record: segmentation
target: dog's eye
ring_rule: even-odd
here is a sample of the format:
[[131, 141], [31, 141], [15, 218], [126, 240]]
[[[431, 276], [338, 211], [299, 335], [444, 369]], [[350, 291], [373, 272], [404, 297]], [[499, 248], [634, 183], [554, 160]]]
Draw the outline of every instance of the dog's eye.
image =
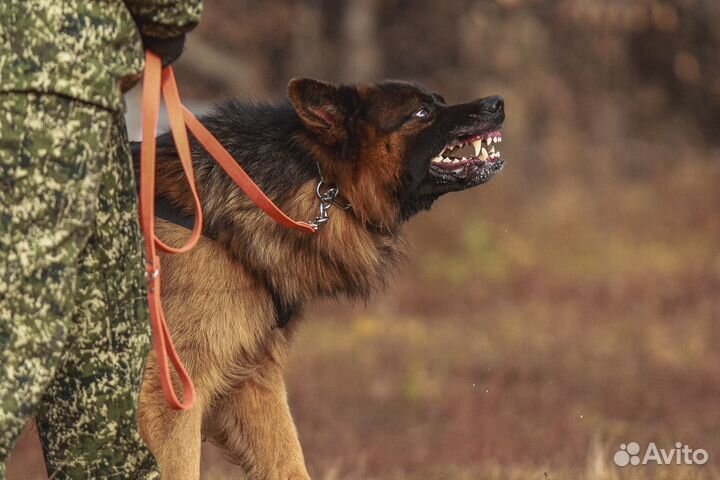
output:
[[423, 107], [416, 111], [413, 115], [414, 118], [424, 119], [428, 119], [431, 115], [429, 110], [427, 108]]

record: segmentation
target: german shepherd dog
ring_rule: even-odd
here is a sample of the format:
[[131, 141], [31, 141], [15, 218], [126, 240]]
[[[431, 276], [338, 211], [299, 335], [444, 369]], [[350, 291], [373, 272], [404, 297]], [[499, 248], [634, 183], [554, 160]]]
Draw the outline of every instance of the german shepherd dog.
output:
[[[310, 79], [293, 79], [288, 85], [288, 100], [276, 104], [229, 101], [202, 120], [267, 195], [294, 219], [318, 218], [319, 196], [332, 186], [337, 188], [327, 223], [312, 235], [284, 229], [253, 205], [196, 142], [192, 144], [196, 181], [206, 219], [202, 239], [190, 253], [162, 257], [163, 302], [175, 345], [197, 388], [197, 404], [188, 411], [171, 411], [162, 395], [154, 355], [150, 355], [142, 389], [139, 419], [143, 437], [158, 461], [163, 479], [176, 480], [199, 479], [201, 441], [206, 438], [221, 447], [250, 479], [309, 479], [295, 426], [289, 411], [283, 371], [290, 342], [304, 305], [320, 297], [364, 299], [382, 287], [403, 255], [402, 224], [447, 192], [460, 191], [486, 182], [504, 166], [497, 145], [505, 115], [503, 98], [494, 96], [449, 106], [442, 97], [416, 84], [398, 81], [338, 86]], [[157, 194], [180, 219], [192, 215], [193, 205], [170, 134], [158, 138]], [[181, 220], [158, 221], [158, 235], [169, 244], [180, 244], [189, 233]], [[133, 147], [137, 166], [139, 145]]]

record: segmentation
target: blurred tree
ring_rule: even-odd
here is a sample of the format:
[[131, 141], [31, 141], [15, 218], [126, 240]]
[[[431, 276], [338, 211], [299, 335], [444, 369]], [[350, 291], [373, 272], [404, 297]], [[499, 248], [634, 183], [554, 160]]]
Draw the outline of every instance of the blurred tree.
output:
[[355, 79], [359, 81], [367, 81], [377, 79], [381, 58], [381, 51], [378, 41], [377, 23], [378, 19], [377, 0], [348, 0], [344, 16], [344, 41], [343, 49], [350, 54], [345, 56], [342, 76], [347, 79]]

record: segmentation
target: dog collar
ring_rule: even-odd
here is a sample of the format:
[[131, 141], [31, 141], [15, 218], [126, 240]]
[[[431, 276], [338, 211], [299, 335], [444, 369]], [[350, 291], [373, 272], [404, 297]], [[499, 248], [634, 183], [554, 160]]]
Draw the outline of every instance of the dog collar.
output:
[[328, 223], [330, 218], [328, 213], [331, 207], [335, 205], [344, 210], [350, 210], [352, 206], [348, 203], [342, 204], [337, 201], [340, 191], [336, 184], [329, 184], [326, 186], [326, 181], [321, 171], [319, 163], [316, 163], [320, 179], [316, 187], [316, 195], [320, 201], [318, 217], [308, 223], [318, 229]]

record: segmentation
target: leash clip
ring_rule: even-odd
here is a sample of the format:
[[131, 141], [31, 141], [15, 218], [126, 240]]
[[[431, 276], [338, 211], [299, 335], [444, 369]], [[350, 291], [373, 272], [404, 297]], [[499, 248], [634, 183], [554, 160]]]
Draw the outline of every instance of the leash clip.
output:
[[160, 268], [155, 269], [150, 275], [150, 271], [146, 271], [144, 274], [146, 279], [150, 282], [156, 280], [159, 276], [160, 272]]
[[316, 195], [320, 201], [319, 210], [319, 214], [314, 221], [310, 222], [310, 225], [317, 229], [323, 226], [329, 222], [329, 216], [328, 212], [335, 202], [336, 198], [339, 193], [337, 186], [330, 186], [323, 193], [322, 188], [324, 184], [324, 180], [322, 178], [317, 185], [316, 190]]
[[153, 294], [156, 286], [156, 281], [159, 277], [160, 273], [160, 267], [159, 262], [153, 262], [153, 264], [147, 264], [147, 267], [144, 273], [144, 277], [147, 283], [148, 292]]

